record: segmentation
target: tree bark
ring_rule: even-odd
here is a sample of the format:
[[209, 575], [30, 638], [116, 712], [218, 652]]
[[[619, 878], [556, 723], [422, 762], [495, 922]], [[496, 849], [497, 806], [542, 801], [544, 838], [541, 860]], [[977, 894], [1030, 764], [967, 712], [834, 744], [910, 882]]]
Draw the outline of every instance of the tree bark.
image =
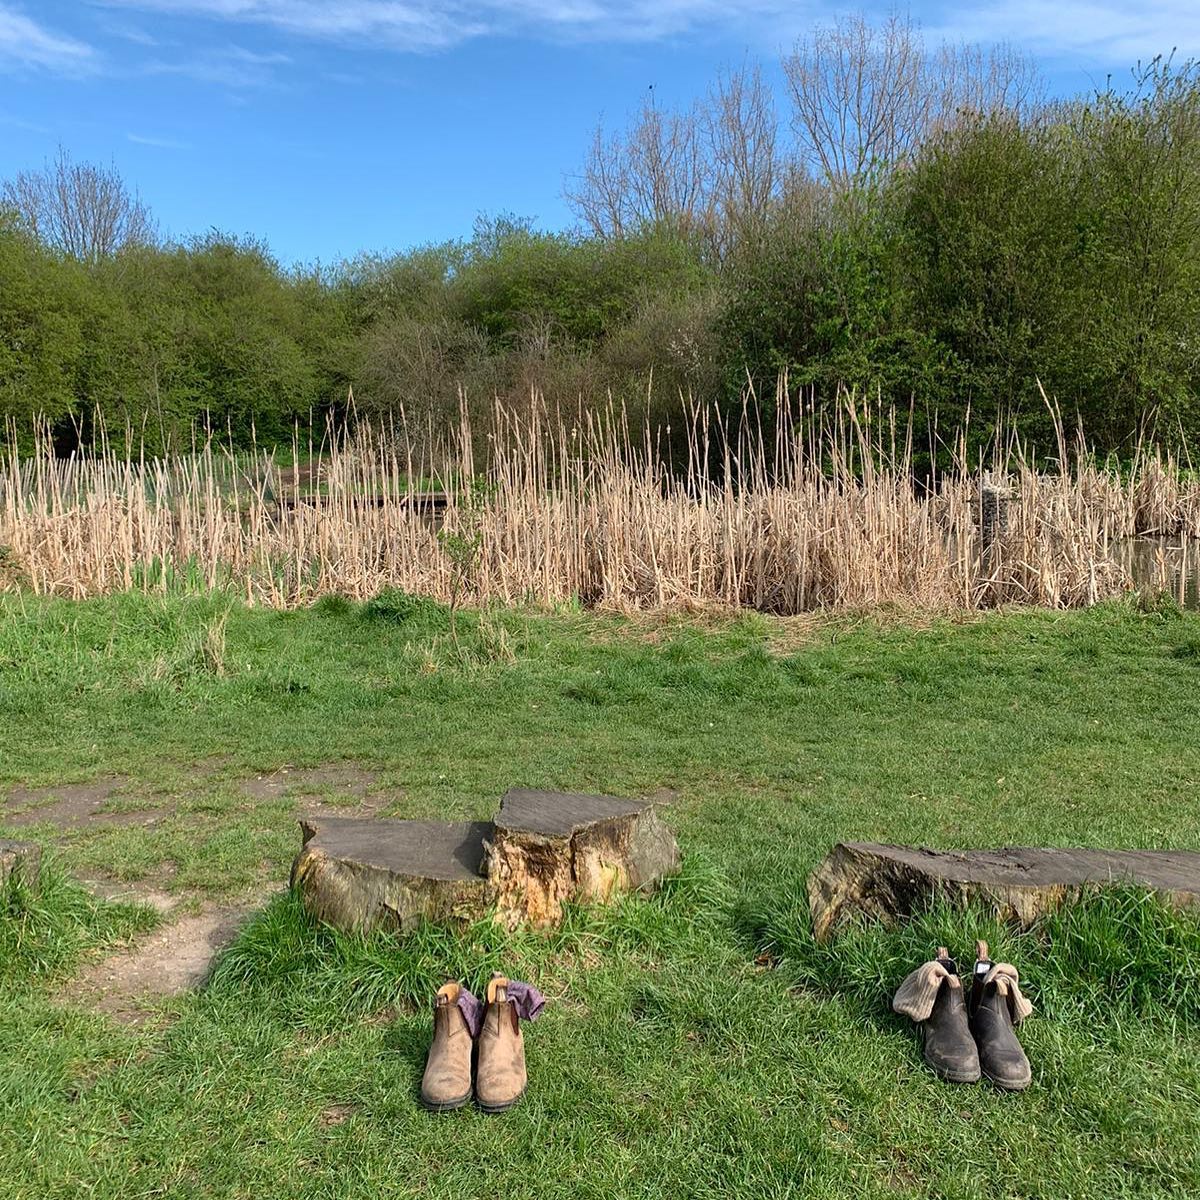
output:
[[1200, 906], [1200, 853], [1180, 851], [1126, 851], [1032, 848], [946, 852], [869, 843], [840, 843], [830, 853], [809, 877], [808, 890], [814, 935], [823, 941], [854, 913], [890, 922], [913, 914], [936, 896], [961, 905], [976, 900], [992, 907], [1004, 919], [1026, 927], [1047, 912], [1097, 886], [1123, 884], [1152, 889], [1174, 906]]
[[540, 927], [559, 922], [565, 901], [604, 903], [618, 893], [650, 889], [679, 867], [680, 855], [674, 836], [658, 815], [653, 802], [589, 795], [513, 790], [504, 796], [488, 845], [484, 869], [493, 888], [498, 918], [511, 927], [523, 922]]
[[292, 867], [291, 882], [309, 913], [317, 919], [345, 931], [366, 932], [379, 928], [408, 931], [424, 920], [464, 924], [484, 916], [490, 904], [490, 888], [480, 873], [488, 822], [378, 821], [337, 818], [302, 820], [304, 844]]

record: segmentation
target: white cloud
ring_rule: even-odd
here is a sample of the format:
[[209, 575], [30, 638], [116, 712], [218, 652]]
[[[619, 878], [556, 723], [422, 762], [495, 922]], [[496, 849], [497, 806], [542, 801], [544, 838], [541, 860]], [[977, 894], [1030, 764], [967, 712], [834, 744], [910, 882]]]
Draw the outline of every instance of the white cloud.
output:
[[358, 42], [414, 51], [442, 49], [485, 34], [531, 34], [588, 41], [647, 41], [688, 32], [707, 25], [733, 26], [767, 17], [796, 13], [797, 3], [786, 0], [593, 0], [452, 0], [448, 4], [430, 0], [237, 0], [103, 0], [110, 5], [164, 13], [254, 23], [307, 38]]
[[172, 139], [146, 135], [130, 132], [125, 135], [129, 143], [155, 148], [178, 150], [190, 149], [189, 144]]
[[234, 45], [223, 47], [204, 49], [192, 57], [180, 60], [157, 60], [146, 63], [143, 69], [149, 74], [181, 76], [240, 90], [270, 86], [276, 82], [276, 70], [293, 62], [289, 55], [278, 53], [259, 53]]
[[63, 73], [79, 73], [92, 69], [96, 56], [95, 51], [87, 44], [49, 30], [8, 4], [0, 2], [0, 70], [28, 68], [43, 69]]
[[[590, 42], [645, 42], [709, 30], [736, 44], [754, 43], [766, 49], [789, 45], [796, 35], [843, 12], [865, 8], [880, 15], [897, 6], [890, 0], [626, 0], [94, 0], [109, 7], [256, 25], [298, 37], [412, 51], [438, 50], [484, 35], [515, 35]], [[968, 0], [914, 0], [909, 9], [933, 40], [1010, 41], [1041, 55], [1080, 55], [1119, 65], [1177, 48], [1181, 56], [1200, 55], [1200, 3], [1192, 0]]]
[[1043, 56], [1083, 56], [1112, 65], [1126, 65], [1177, 49], [1180, 57], [1200, 56], [1200, 7], [1195, 0], [1133, 0], [1123, 4], [1108, 0], [1056, 0], [1055, 4], [1040, 0], [997, 0], [991, 3], [975, 3], [944, 9], [941, 19], [930, 16], [925, 23], [926, 32], [934, 38], [988, 42], [1007, 41]]

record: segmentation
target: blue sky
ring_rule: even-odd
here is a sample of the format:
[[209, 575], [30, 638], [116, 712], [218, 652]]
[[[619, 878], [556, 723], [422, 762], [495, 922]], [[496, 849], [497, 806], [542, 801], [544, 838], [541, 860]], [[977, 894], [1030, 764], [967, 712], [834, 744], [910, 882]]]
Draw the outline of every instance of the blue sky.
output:
[[[215, 228], [264, 237], [285, 262], [338, 259], [364, 249], [382, 251], [469, 234], [476, 213], [513, 212], [555, 229], [571, 223], [562, 194], [565, 173], [577, 168], [599, 117], [614, 125], [640, 104], [650, 84], [661, 104], [685, 103], [705, 90], [720, 68], [751, 57], [773, 65], [797, 37], [845, 6], [772, 0], [451, 0], [0, 0], [0, 178], [41, 163], [61, 143], [77, 157], [114, 162], [174, 237]], [[1039, 58], [1056, 90], [1078, 92], [1161, 51], [1200, 56], [1200, 0], [1095, 0], [920, 1], [910, 9], [933, 39], [1014, 42]]]

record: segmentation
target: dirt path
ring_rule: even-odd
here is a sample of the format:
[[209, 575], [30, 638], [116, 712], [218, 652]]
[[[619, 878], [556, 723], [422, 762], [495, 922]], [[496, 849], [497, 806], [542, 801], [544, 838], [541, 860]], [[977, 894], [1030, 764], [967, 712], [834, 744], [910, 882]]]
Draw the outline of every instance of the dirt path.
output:
[[[206, 903], [196, 912], [193, 895], [169, 891], [175, 864], [167, 860], [139, 882], [124, 882], [101, 875], [78, 880], [94, 895], [107, 900], [147, 904], [163, 916], [163, 924], [130, 946], [91, 963], [62, 992], [63, 1001], [134, 1024], [146, 1018], [163, 1000], [203, 985], [219, 952], [232, 942], [244, 924], [286, 885], [277, 879], [249, 897]], [[108, 775], [88, 782], [35, 788], [17, 787], [0, 794], [0, 826], [56, 826], [60, 845], [111, 826], [140, 826], [150, 829], [165, 820], [187, 819], [169, 798], [159, 807], [137, 809], [137, 780]], [[312, 767], [283, 766], [272, 772], [231, 781], [249, 805], [280, 800], [293, 800], [297, 816], [344, 815], [372, 818], [398, 798], [396, 790], [382, 787], [375, 772], [352, 762], [338, 762]]]
[[[232, 942], [240, 930], [280, 888], [274, 888], [251, 901], [232, 905], [206, 907], [196, 914], [183, 916], [159, 927], [129, 947], [89, 965], [65, 990], [62, 997], [71, 1004], [105, 1013], [123, 1022], [136, 1023], [145, 1018], [161, 1000], [179, 995], [204, 983], [219, 952]], [[130, 897], [145, 900], [144, 894]]]

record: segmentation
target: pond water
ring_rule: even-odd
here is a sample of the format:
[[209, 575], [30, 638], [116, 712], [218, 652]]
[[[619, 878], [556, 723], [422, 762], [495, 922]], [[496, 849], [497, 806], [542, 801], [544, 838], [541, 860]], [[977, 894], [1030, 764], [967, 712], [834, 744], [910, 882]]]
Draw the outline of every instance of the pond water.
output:
[[1119, 540], [1111, 546], [1112, 557], [1127, 569], [1137, 587], [1156, 590], [1165, 588], [1183, 607], [1194, 610], [1200, 609], [1200, 541], [1176, 538], [1158, 538], [1140, 537]]

